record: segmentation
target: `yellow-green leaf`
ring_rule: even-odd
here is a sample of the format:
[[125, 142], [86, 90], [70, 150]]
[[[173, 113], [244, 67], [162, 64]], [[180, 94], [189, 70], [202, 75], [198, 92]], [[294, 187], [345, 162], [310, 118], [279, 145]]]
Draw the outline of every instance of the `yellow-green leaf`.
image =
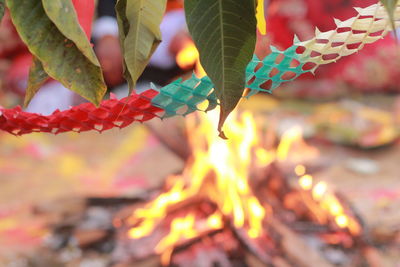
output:
[[48, 17], [55, 25], [58, 29], [67, 39], [71, 40], [82, 53], [95, 65], [100, 67], [100, 64], [84, 31], [80, 25], [78, 21], [77, 14], [71, 1], [69, 0], [42, 0], [43, 6], [46, 13]]
[[47, 81], [49, 77], [48, 75], [43, 68], [43, 66], [39, 59], [35, 57], [33, 57], [32, 65], [31, 65], [29, 73], [28, 85], [26, 90], [24, 102], [24, 105], [26, 108], [34, 96], [39, 90], [42, 85]]
[[151, 56], [162, 39], [159, 27], [166, 7], [166, 0], [118, 0], [116, 7], [117, 17], [119, 25], [121, 46], [123, 51], [124, 58], [125, 76], [129, 84], [130, 89], [132, 90], [137, 80], [144, 70], [149, 61]]
[[206, 72], [213, 82], [215, 86], [216, 93], [220, 101], [221, 107], [219, 126], [220, 135], [224, 137], [222, 127], [230, 112], [234, 109], [241, 98], [245, 87], [245, 70], [248, 63], [251, 59], [255, 48], [257, 24], [256, 21], [255, 0], [185, 0], [185, 12], [189, 30], [200, 53], [200, 61]]
[[[48, 16], [45, 11], [41, 0], [7, 0], [7, 5], [10, 10], [10, 14], [13, 22], [21, 38], [27, 45], [31, 53], [40, 60], [46, 73], [51, 77], [59, 81], [66, 87], [74, 91], [83, 97], [96, 104], [100, 103], [106, 91], [106, 86], [103, 77], [101, 68], [94, 58], [90, 58], [90, 55], [81, 51], [81, 42], [79, 47], [70, 39], [63, 34], [59, 29], [67, 26], [59, 24], [59, 20], [57, 20], [58, 28], [55, 24]], [[71, 17], [65, 20], [69, 23], [68, 28], [75, 31], [74, 35], [84, 34], [81, 28], [74, 12], [66, 12], [62, 15]], [[70, 37], [74, 39], [78, 37]], [[63, 31], [68, 33], [68, 30]]]

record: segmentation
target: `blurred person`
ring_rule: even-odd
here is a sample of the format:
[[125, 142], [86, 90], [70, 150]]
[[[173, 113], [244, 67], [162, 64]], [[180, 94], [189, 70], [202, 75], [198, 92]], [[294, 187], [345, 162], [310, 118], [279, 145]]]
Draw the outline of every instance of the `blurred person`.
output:
[[99, 0], [97, 6], [97, 17], [94, 22], [92, 36], [95, 46], [95, 50], [102, 68], [105, 81], [108, 87], [111, 88], [118, 86], [126, 82], [123, 77], [123, 59], [120, 46], [118, 32], [118, 26], [116, 18], [115, 8], [116, 0]]

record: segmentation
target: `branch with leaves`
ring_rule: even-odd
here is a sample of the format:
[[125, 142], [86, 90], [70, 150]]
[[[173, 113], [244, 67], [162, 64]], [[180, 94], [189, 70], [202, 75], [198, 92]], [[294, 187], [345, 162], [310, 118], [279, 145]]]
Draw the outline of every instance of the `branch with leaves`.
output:
[[[200, 53], [200, 60], [208, 76], [201, 79], [194, 76], [185, 81], [178, 80], [160, 89], [153, 87], [150, 94], [139, 95], [134, 92], [130, 95], [134, 101], [130, 101], [126, 107], [131, 113], [125, 114], [120, 101], [113, 100], [114, 106], [104, 105], [107, 101], [101, 102], [106, 89], [100, 66], [87, 37], [89, 27], [83, 25], [79, 13], [75, 10], [77, 2], [82, 6], [83, 1], [94, 4], [93, 0], [5, 0], [13, 21], [22, 40], [26, 43], [34, 58], [30, 73], [26, 99], [26, 104], [49, 77], [60, 81], [63, 85], [84, 97], [96, 105], [84, 104], [84, 116], [74, 116], [74, 123], [67, 119], [71, 111], [80, 110], [80, 106], [64, 112], [61, 117], [58, 111], [49, 116], [27, 113], [18, 108], [10, 110], [0, 109], [0, 128], [17, 135], [37, 131], [44, 131], [57, 133], [67, 131], [101, 130], [117, 127], [125, 126], [134, 121], [141, 121], [157, 117], [164, 118], [177, 115], [185, 115], [197, 110], [200, 103], [208, 101], [207, 111], [221, 105], [219, 131], [224, 138], [222, 128], [224, 121], [240, 100], [246, 87], [250, 89], [248, 96], [261, 91], [271, 91], [284, 82], [292, 80], [306, 72], [313, 72], [319, 65], [333, 62], [342, 56], [353, 54], [367, 44], [377, 41], [400, 23], [400, 7], [397, 1], [382, 1], [383, 5], [377, 4], [364, 8], [357, 8], [358, 15], [345, 21], [335, 20], [337, 29], [326, 32], [316, 31], [316, 37], [302, 42], [296, 40], [292, 47], [282, 52], [272, 46], [272, 53], [262, 60], [253, 55], [256, 41], [257, 17], [263, 19], [261, 4], [257, 6], [254, 0], [185, 0], [185, 10], [189, 31]], [[119, 0], [116, 6], [120, 35], [120, 41], [124, 57], [124, 74], [132, 90], [160, 41], [159, 25], [166, 7], [166, 0]], [[336, 59], [325, 59], [324, 54], [338, 54]], [[262, 85], [271, 80], [271, 88], [265, 89]], [[346, 48], [350, 44], [361, 44], [355, 49]], [[314, 68], [305, 69], [306, 63], [314, 63]], [[258, 20], [259, 27], [265, 27], [265, 21]], [[294, 73], [293, 78], [285, 78], [287, 73]], [[0, 0], [0, 13], [4, 5], [4, 0]], [[296, 52], [299, 47], [304, 48], [302, 53]], [[120, 111], [116, 114], [125, 115], [120, 117], [116, 116], [115, 109]], [[342, 43], [340, 48], [332, 43]], [[318, 52], [319, 56], [312, 56], [313, 52]], [[284, 59], [277, 63], [278, 56]], [[271, 74], [273, 69], [279, 73]], [[323, 44], [319, 40], [326, 40]]]

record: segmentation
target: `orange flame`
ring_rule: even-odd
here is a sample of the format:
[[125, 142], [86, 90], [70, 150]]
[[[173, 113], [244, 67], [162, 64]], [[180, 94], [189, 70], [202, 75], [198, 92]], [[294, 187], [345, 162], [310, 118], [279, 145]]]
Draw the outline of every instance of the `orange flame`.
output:
[[[160, 240], [155, 248], [155, 252], [161, 255], [162, 265], [168, 265], [172, 251], [177, 244], [197, 237], [207, 231], [212, 231], [224, 228], [226, 219], [231, 221], [236, 228], [244, 228], [250, 238], [257, 238], [264, 234], [263, 220], [272, 213], [272, 208], [266, 204], [262, 205], [254, 195], [248, 181], [250, 170], [257, 166], [265, 166], [277, 160], [284, 161], [293, 153], [301, 154], [310, 150], [314, 156], [318, 152], [303, 141], [300, 127], [296, 127], [285, 133], [277, 149], [264, 149], [262, 135], [256, 127], [255, 118], [248, 112], [244, 112], [239, 116], [235, 113], [230, 116], [226, 123], [226, 134], [231, 138], [227, 141], [220, 138], [215, 134], [218, 122], [218, 110], [204, 114], [198, 114], [187, 117], [187, 126], [189, 143], [192, 149], [193, 156], [181, 175], [172, 176], [167, 179], [167, 191], [161, 194], [143, 208], [137, 209], [127, 221], [133, 226], [129, 231], [129, 237], [137, 239], [149, 235], [167, 216], [173, 206], [180, 202], [187, 201], [197, 198], [206, 199], [216, 205], [216, 211], [212, 214], [202, 218], [193, 211], [189, 211], [183, 216], [173, 218], [169, 226], [169, 233]], [[321, 183], [314, 184], [313, 177], [307, 174], [304, 166], [300, 165], [294, 168], [299, 177], [299, 186], [311, 193], [314, 198], [326, 211], [334, 216], [336, 224], [343, 229], [355, 223], [346, 215], [339, 201], [334, 201], [334, 195], [327, 189], [327, 184]]]
[[301, 173], [305, 173], [305, 166], [300, 165], [295, 168], [295, 170], [301, 169], [298, 174], [296, 170], [296, 174], [301, 177], [299, 177], [298, 182], [300, 186], [303, 190], [311, 191], [312, 199], [319, 203], [321, 208], [334, 218], [334, 221], [338, 227], [344, 229], [348, 229], [352, 235], [359, 235], [361, 231], [361, 228], [358, 222], [352, 217], [346, 214], [345, 209], [341, 203], [335, 195], [329, 188], [327, 183], [323, 181], [313, 184], [313, 178], [311, 175], [307, 174], [300, 176]]
[[176, 57], [176, 61], [179, 67], [183, 69], [188, 69], [194, 66], [197, 62], [199, 58], [199, 53], [195, 46], [193, 42], [189, 41], [183, 46], [183, 49], [179, 51]]
[[272, 209], [261, 205], [258, 199], [254, 196], [248, 183], [249, 170], [252, 166], [255, 152], [258, 147], [258, 154], [264, 154], [264, 163], [271, 160], [273, 154], [267, 151], [260, 152], [260, 141], [257, 134], [256, 124], [252, 115], [246, 111], [241, 115], [239, 120], [230, 119], [227, 123], [229, 125], [227, 133], [231, 137], [228, 142], [215, 135], [218, 118], [217, 112], [210, 112], [207, 119], [201, 114], [201, 120], [194, 116], [189, 116], [187, 122], [189, 141], [193, 151], [193, 159], [181, 176], [173, 176], [168, 179], [167, 184], [171, 185], [168, 191], [160, 195], [142, 209], [137, 209], [128, 220], [130, 224], [135, 225], [129, 231], [129, 236], [136, 239], [149, 235], [162, 220], [167, 216], [169, 208], [174, 204], [198, 196], [206, 198], [217, 205], [219, 213], [214, 213], [206, 218], [205, 228], [200, 229], [195, 221], [195, 215], [191, 213], [182, 218], [174, 218], [171, 223], [169, 234], [162, 239], [155, 248], [155, 252], [162, 254], [163, 264], [168, 264], [168, 255], [175, 244], [198, 236], [203, 231], [220, 229], [224, 227], [222, 216], [229, 218], [235, 227], [245, 227], [250, 238], [256, 238], [263, 234], [263, 221], [266, 215]]
[[319, 154], [318, 149], [309, 145], [304, 141], [303, 136], [303, 129], [299, 126], [295, 126], [284, 132], [281, 138], [281, 141], [277, 149], [277, 159], [280, 161], [288, 161], [294, 163], [304, 162], [304, 160], [308, 158], [312, 159], [316, 158]]
[[199, 53], [193, 41], [187, 41], [184, 45], [182, 50], [180, 50], [176, 56], [176, 61], [178, 65], [181, 69], [187, 70], [194, 67], [196, 76], [200, 78], [206, 75], [205, 71], [204, 70], [200, 63], [199, 54]]

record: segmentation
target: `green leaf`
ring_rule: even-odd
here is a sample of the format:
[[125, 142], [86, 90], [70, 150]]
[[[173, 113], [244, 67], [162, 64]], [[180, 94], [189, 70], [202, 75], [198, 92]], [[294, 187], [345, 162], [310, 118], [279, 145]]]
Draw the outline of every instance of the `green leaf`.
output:
[[70, 0], [42, 0], [43, 6], [46, 13], [48, 17], [55, 25], [58, 29], [67, 39], [71, 40], [82, 53], [96, 66], [101, 66], [90, 43], [84, 31], [78, 22], [78, 18], [73, 5]]
[[[125, 14], [126, 14], [126, 8], [127, 0], [118, 0], [115, 7], [117, 18], [119, 32], [119, 36], [122, 53], [124, 54], [124, 41], [129, 31], [129, 23], [127, 18]], [[128, 83], [130, 92], [131, 92], [134, 87], [134, 83], [126, 65], [125, 58], [123, 61], [124, 72], [124, 76]]]
[[117, 2], [116, 9], [117, 16], [120, 32], [120, 40], [124, 58], [124, 75], [129, 84], [130, 90], [133, 89], [137, 80], [144, 70], [149, 61], [151, 56], [161, 41], [161, 35], [159, 27], [163, 17], [166, 7], [166, 0], [120, 0]]
[[5, 11], [5, 0], [0, 0], [0, 23], [4, 15]]
[[255, 48], [257, 23], [255, 16], [255, 0], [185, 0], [185, 12], [189, 30], [200, 53], [200, 61], [206, 72], [215, 85], [215, 89], [221, 105], [220, 121], [218, 127], [221, 137], [225, 138], [222, 128], [225, 121], [231, 111], [235, 108], [242, 96], [245, 88], [245, 70], [248, 63], [251, 59]]
[[[67, 7], [54, 12], [59, 12], [57, 16], [64, 16], [70, 18], [54, 18], [53, 11], [51, 12], [54, 23], [47, 15], [41, 0], [7, 0], [7, 5], [10, 10], [10, 14], [14, 24], [21, 38], [27, 45], [31, 53], [40, 60], [46, 73], [51, 77], [59, 81], [66, 87], [74, 91], [90, 101], [98, 105], [106, 92], [106, 86], [102, 74], [101, 68], [96, 59], [84, 47], [88, 45], [81, 42], [85, 35], [85, 42], [89, 42], [79, 24], [74, 10], [70, 1], [63, 1], [63, 7]], [[63, 25], [61, 21], [68, 22], [68, 25]], [[79, 46], [75, 43], [79, 41]]]
[[387, 11], [389, 16], [392, 28], [397, 40], [397, 33], [395, 29], [396, 29], [394, 17], [394, 12], [395, 12], [398, 0], [381, 0], [379, 1], [383, 4]]
[[26, 91], [24, 102], [24, 105], [26, 108], [34, 96], [39, 90], [42, 85], [47, 81], [49, 77], [48, 75], [43, 68], [43, 66], [39, 59], [35, 57], [33, 57], [32, 65], [31, 65], [29, 73], [28, 85]]

